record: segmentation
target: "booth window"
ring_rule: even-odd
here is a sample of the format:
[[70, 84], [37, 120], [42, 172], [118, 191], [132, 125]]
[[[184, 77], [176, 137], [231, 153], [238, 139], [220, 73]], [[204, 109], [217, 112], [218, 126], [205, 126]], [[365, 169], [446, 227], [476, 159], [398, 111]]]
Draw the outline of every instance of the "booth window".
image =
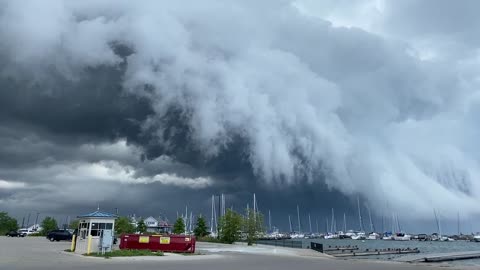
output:
[[91, 234], [93, 236], [102, 236], [103, 234], [103, 230], [108, 229], [106, 230], [111, 230], [113, 226], [113, 224], [111, 223], [92, 223]]

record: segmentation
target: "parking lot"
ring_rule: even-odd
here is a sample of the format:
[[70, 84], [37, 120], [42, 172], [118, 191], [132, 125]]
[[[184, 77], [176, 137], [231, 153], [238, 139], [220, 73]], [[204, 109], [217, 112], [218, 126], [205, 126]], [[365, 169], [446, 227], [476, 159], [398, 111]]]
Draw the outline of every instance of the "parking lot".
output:
[[216, 250], [213, 254], [193, 256], [173, 255], [162, 257], [115, 258], [111, 259], [85, 257], [81, 255], [62, 252], [70, 247], [70, 242], [51, 242], [42, 237], [11, 238], [1, 236], [0, 241], [0, 270], [22, 270], [26, 269], [45, 270], [68, 269], [81, 270], [91, 269], [105, 270], [109, 269], [122, 270], [140, 269], [145, 270], [153, 269], [180, 270], [205, 270], [226, 269], [230, 270], [265, 269], [279, 270], [288, 269], [323, 269], [354, 270], [370, 269], [374, 270], [387, 269], [429, 269], [424, 267], [402, 264], [392, 264], [365, 262], [344, 261], [322, 258], [286, 255], [279, 253], [262, 254], [246, 253], [239, 249], [233, 249], [222, 251], [222, 246], [201, 243], [196, 249], [206, 253], [210, 250]]

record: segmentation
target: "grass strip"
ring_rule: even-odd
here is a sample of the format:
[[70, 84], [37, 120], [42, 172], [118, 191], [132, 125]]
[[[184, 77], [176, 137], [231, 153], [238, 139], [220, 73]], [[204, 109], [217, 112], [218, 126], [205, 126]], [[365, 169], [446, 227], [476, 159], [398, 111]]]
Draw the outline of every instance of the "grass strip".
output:
[[84, 254], [85, 256], [102, 257], [106, 258], [117, 257], [124, 257], [145, 256], [164, 256], [163, 252], [157, 251], [159, 252], [156, 252], [148, 250], [137, 250], [124, 249], [120, 250], [115, 250], [110, 252], [106, 252], [105, 254], [98, 253]]

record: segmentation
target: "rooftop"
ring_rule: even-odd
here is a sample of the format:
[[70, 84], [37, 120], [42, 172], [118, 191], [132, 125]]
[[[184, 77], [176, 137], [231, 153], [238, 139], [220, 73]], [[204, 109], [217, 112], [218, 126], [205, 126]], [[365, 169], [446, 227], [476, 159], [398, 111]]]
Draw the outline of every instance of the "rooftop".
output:
[[103, 212], [98, 210], [91, 213], [83, 215], [77, 216], [79, 218], [115, 218], [119, 217], [117, 215], [105, 212]]

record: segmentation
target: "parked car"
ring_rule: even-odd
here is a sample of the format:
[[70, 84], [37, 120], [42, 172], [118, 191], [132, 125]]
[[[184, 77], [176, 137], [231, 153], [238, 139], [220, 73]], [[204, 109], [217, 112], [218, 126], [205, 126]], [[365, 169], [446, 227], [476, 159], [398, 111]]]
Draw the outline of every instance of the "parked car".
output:
[[67, 230], [56, 230], [48, 232], [46, 238], [53, 242], [53, 241], [70, 240], [72, 239], [72, 234]]
[[6, 236], [11, 237], [24, 237], [27, 235], [19, 231], [8, 231], [10, 232], [6, 233]]
[[32, 234], [36, 232], [31, 230], [25, 229], [20, 229], [17, 231], [25, 236], [31, 235]]

